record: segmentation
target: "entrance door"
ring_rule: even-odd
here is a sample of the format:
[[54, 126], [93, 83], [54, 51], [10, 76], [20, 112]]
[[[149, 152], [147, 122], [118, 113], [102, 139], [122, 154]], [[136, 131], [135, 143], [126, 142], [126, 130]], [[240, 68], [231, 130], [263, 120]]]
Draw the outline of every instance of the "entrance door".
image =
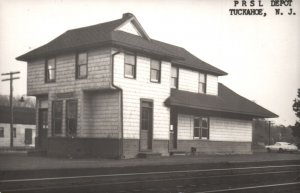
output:
[[152, 148], [152, 143], [153, 125], [153, 102], [151, 101], [141, 101], [141, 107], [140, 126], [140, 150], [143, 151], [151, 150]]
[[173, 110], [171, 110], [170, 119], [170, 126], [171, 124], [170, 133], [170, 149], [176, 149], [177, 147], [177, 128], [178, 120], [177, 122], [178, 113]]
[[39, 109], [39, 119], [38, 136], [38, 144], [40, 149], [45, 150], [47, 149], [47, 145], [48, 127], [48, 109]]
[[25, 145], [31, 145], [32, 143], [32, 129], [27, 129], [26, 127], [25, 132]]

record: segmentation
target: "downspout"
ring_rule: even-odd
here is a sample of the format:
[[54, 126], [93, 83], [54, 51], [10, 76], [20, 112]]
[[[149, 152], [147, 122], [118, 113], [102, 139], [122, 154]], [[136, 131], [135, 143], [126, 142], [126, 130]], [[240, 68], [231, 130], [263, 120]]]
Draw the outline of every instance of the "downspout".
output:
[[119, 158], [123, 159], [122, 158], [124, 157], [123, 144], [124, 135], [123, 128], [123, 90], [119, 87], [114, 84], [114, 59], [115, 55], [119, 54], [121, 52], [119, 51], [115, 52], [117, 53], [112, 54], [111, 60], [112, 62], [112, 87], [120, 91], [121, 95], [120, 104], [120, 114], [121, 112], [120, 116], [121, 126], [120, 124], [121, 128], [121, 138], [119, 146], [120, 147], [119, 152]]

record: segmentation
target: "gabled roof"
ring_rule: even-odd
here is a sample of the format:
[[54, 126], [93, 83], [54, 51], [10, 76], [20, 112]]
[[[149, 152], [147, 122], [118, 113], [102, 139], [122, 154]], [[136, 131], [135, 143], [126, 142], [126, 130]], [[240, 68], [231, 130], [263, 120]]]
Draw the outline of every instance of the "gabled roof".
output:
[[[14, 107], [13, 109], [14, 117], [14, 124], [20, 124], [35, 125], [35, 109], [33, 108], [18, 107]], [[10, 117], [11, 119], [10, 112], [10, 107], [8, 106], [0, 106], [0, 123], [10, 123]]]
[[[17, 60], [28, 61], [38, 58], [43, 58], [67, 52], [71, 52], [104, 46], [111, 46], [124, 48], [138, 53], [149, 54], [167, 59], [180, 66], [205, 71], [217, 75], [226, 75], [227, 73], [197, 58], [181, 47], [175, 46], [151, 39], [149, 37], [139, 23], [135, 16], [129, 13], [125, 13], [122, 18], [108, 22], [86, 27], [70, 30], [64, 33], [48, 43], [27, 53], [16, 58]], [[142, 36], [137, 36], [132, 34], [116, 30], [122, 25], [129, 21], [133, 23]]]
[[249, 116], [254, 118], [274, 118], [279, 116], [249, 100], [239, 95], [227, 87], [220, 83], [219, 82], [218, 89], [218, 96], [203, 94], [195, 93], [173, 89], [171, 91], [171, 96], [167, 100], [167, 105], [188, 108], [209, 111], [215, 112], [230, 113]]

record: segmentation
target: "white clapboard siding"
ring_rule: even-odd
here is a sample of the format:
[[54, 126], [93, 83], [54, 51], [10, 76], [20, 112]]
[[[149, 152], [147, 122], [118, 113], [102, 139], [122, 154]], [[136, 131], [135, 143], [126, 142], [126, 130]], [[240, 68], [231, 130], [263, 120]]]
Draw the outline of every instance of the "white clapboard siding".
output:
[[199, 73], [196, 71], [189, 70], [185, 69], [179, 68], [179, 90], [188, 91], [198, 93], [198, 87]]
[[252, 121], [248, 120], [229, 119], [225, 118], [214, 117], [210, 117], [210, 138], [211, 140], [220, 141], [234, 141], [247, 142], [251, 142], [252, 140]]
[[162, 61], [161, 68], [161, 83], [156, 83], [150, 82], [150, 58], [139, 56], [137, 58], [137, 66], [136, 79], [124, 78], [124, 54], [120, 53], [114, 56], [114, 84], [119, 87], [123, 89], [123, 119], [124, 139], [139, 139], [140, 133], [140, 99], [149, 99], [153, 100], [153, 109], [154, 113], [153, 118], [153, 139], [169, 139], [169, 120], [170, 114], [169, 109], [164, 104], [165, 100], [170, 96], [170, 75], [171, 63]]
[[[199, 80], [199, 72], [197, 71], [190, 70], [179, 68], [179, 90], [187, 91], [191, 92], [198, 93], [199, 85], [198, 86]], [[218, 95], [218, 77], [210, 74], [207, 74], [206, 79], [207, 82], [206, 87], [206, 94], [214, 95]]]
[[[34, 147], [35, 145], [36, 129], [36, 125], [18, 124], [14, 124], [13, 127], [16, 128], [16, 137], [13, 138], [13, 143], [14, 147], [23, 147], [27, 146], [30, 147]], [[3, 147], [10, 147], [10, 124], [8, 123], [0, 123], [0, 128], [3, 128], [4, 130], [4, 137], [0, 137], [0, 148]], [[25, 129], [31, 129], [32, 133], [32, 144], [25, 144]]]
[[139, 36], [140, 36], [139, 32], [138, 31], [134, 25], [133, 26], [132, 22], [129, 22], [125, 24], [118, 29], [119, 31], [123, 31], [129, 33]]
[[178, 140], [189, 140], [193, 139], [193, 116], [184, 114], [178, 114], [178, 129], [177, 127], [178, 135]]
[[212, 95], [218, 95], [218, 77], [213, 75], [207, 74], [207, 80], [206, 93]]
[[[247, 142], [251, 142], [252, 140], [252, 121], [248, 120], [230, 119], [224, 118], [210, 117], [209, 120], [210, 120], [209, 129], [209, 140], [216, 141], [228, 141]], [[192, 140], [193, 138], [193, 122], [194, 116], [192, 115], [178, 114], [178, 140]]]

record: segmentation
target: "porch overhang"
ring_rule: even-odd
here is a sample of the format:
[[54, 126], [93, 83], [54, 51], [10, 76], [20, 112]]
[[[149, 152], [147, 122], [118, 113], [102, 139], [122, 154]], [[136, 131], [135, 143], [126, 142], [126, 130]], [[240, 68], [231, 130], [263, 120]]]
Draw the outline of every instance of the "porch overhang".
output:
[[181, 111], [186, 112], [200, 113], [208, 115], [219, 116], [230, 116], [244, 118], [274, 118], [279, 116], [253, 102], [237, 94], [222, 84], [219, 83], [218, 90], [219, 92], [217, 96], [204, 94], [195, 93], [173, 89], [171, 91], [171, 95], [166, 101], [166, 105]]

